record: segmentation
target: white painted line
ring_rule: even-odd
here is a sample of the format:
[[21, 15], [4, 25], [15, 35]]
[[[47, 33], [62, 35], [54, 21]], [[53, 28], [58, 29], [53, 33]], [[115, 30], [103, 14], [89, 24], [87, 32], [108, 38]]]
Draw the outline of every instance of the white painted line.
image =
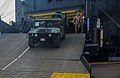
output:
[[19, 59], [28, 51], [30, 47], [28, 47], [22, 54], [10, 63], [1, 70], [5, 70], [7, 68]]
[[31, 47], [28, 47], [18, 58], [18, 59], [22, 57], [29, 49]]
[[3, 70], [5, 70], [7, 68], [16, 61], [19, 59], [16, 59], [14, 60], [2, 69]]

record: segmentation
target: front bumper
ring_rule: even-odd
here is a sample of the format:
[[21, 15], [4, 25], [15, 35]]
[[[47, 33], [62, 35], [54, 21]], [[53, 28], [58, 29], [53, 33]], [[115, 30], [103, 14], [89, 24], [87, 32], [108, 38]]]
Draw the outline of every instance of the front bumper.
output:
[[59, 37], [57, 36], [60, 34], [56, 33], [30, 33], [29, 32], [28, 37], [38, 41], [40, 42], [44, 42], [53, 40]]

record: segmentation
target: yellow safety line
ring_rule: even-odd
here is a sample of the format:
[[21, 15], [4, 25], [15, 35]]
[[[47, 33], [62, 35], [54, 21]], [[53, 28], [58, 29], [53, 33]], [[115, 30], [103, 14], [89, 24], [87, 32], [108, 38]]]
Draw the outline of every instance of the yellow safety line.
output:
[[90, 78], [90, 74], [88, 73], [67, 73], [57, 72], [53, 72], [53, 73], [50, 78]]

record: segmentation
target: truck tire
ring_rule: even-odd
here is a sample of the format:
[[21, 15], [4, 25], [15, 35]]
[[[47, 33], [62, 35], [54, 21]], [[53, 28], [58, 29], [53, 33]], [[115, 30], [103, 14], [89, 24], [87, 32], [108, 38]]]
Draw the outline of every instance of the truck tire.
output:
[[66, 37], [65, 33], [62, 38], [63, 39], [67, 38]]
[[58, 38], [59, 39], [55, 39], [54, 42], [54, 46], [55, 48], [59, 48], [60, 46], [60, 39]]
[[34, 40], [33, 39], [29, 39], [28, 42], [29, 47], [32, 48], [34, 47]]

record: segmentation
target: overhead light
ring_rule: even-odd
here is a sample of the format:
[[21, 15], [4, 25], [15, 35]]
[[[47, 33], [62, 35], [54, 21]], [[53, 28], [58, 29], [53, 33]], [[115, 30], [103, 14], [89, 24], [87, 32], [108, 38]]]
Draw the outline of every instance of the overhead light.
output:
[[26, 0], [22, 0], [20, 1], [24, 1]]

